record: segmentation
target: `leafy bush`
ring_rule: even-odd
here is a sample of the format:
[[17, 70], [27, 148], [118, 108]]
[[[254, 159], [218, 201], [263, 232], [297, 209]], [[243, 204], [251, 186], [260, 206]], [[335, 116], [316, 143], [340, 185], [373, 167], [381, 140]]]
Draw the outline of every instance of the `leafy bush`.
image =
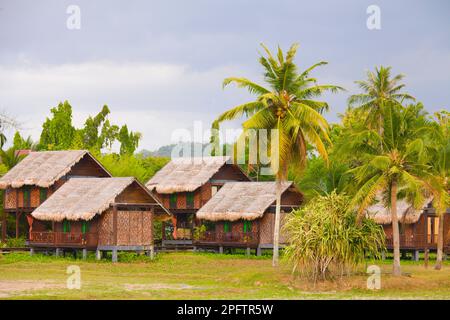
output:
[[3, 247], [8, 247], [6, 248], [15, 247], [25, 247], [26, 245], [26, 240], [24, 237], [21, 237], [17, 238], [7, 238], [5, 242], [0, 245]]
[[285, 256], [293, 265], [293, 273], [298, 272], [316, 282], [318, 280], [332, 279], [336, 276], [342, 276], [349, 273], [365, 260], [367, 255], [373, 258], [380, 258], [380, 253], [384, 248], [384, 233], [382, 227], [369, 219], [363, 219], [361, 225], [357, 225], [355, 212], [349, 208], [349, 198], [344, 195], [338, 195], [334, 190], [331, 194], [318, 197], [307, 205], [287, 217], [284, 229], [288, 235], [289, 244], [285, 251]]
[[201, 226], [196, 226], [194, 229], [193, 236], [194, 240], [198, 240], [202, 238], [207, 230], [206, 226], [202, 224]]

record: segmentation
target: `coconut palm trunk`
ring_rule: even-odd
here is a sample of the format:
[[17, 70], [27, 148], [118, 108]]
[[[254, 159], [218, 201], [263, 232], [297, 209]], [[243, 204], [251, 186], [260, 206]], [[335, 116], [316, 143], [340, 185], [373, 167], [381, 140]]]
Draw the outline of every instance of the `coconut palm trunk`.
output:
[[436, 263], [434, 269], [439, 271], [442, 267], [443, 254], [444, 238], [444, 220], [445, 212], [440, 212], [439, 214], [438, 212], [439, 220], [438, 240], [437, 243], [437, 252]]
[[400, 257], [400, 243], [399, 228], [397, 212], [397, 181], [394, 180], [391, 185], [391, 212], [392, 220], [393, 242], [394, 259], [393, 268], [393, 276], [401, 276]]
[[278, 266], [279, 258], [279, 238], [280, 226], [281, 204], [281, 183], [280, 179], [277, 179], [276, 186], [276, 204], [275, 217], [274, 228], [273, 249], [273, 261], [272, 263], [274, 267]]

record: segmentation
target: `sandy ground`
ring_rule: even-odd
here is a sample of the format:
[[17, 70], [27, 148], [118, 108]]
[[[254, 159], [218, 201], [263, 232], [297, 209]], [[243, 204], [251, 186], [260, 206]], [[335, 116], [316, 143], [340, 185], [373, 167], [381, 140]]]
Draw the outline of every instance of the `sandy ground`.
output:
[[1, 279], [0, 284], [0, 298], [7, 298], [12, 296], [16, 294], [23, 294], [24, 292], [36, 290], [48, 289], [65, 288], [64, 284], [57, 283], [49, 281], [42, 281], [20, 280], [10, 280], [6, 281]]

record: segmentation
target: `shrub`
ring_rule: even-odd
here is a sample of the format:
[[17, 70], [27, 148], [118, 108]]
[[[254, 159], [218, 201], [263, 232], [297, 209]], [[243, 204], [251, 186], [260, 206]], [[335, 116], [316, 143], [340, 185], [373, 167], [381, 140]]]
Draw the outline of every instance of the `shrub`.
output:
[[349, 208], [349, 198], [344, 195], [338, 195], [334, 190], [331, 194], [318, 197], [307, 205], [287, 216], [284, 228], [288, 236], [288, 245], [285, 251], [285, 256], [293, 265], [293, 273], [299, 273], [309, 278], [315, 282], [319, 280], [332, 279], [336, 276], [342, 276], [348, 274], [364, 261], [367, 255], [379, 260], [381, 250], [384, 250], [384, 233], [382, 227], [369, 219], [364, 219], [359, 226], [356, 222], [356, 213]]

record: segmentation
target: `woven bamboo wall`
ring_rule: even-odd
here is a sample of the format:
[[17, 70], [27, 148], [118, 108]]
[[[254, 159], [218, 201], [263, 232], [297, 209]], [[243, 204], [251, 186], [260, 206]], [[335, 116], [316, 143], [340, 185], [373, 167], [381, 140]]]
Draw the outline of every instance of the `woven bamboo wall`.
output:
[[114, 243], [113, 222], [113, 212], [110, 208], [102, 214], [100, 220], [99, 218], [98, 231], [98, 239], [99, 237], [98, 244], [101, 245], [113, 245]]
[[148, 245], [152, 244], [153, 237], [152, 214], [150, 211], [129, 211], [121, 210], [117, 211], [117, 243], [115, 243], [113, 216], [114, 216], [113, 210], [110, 209], [103, 213], [100, 220], [98, 233], [99, 235], [99, 245], [112, 245], [129, 246]]
[[[260, 221], [260, 243], [263, 244], [272, 244], [273, 242], [273, 234], [275, 218], [275, 214], [271, 213], [265, 213], [263, 217]], [[285, 243], [286, 241], [286, 237], [283, 233], [281, 229], [284, 223], [284, 219], [286, 215], [286, 213], [281, 213], [280, 228], [280, 243]]]

